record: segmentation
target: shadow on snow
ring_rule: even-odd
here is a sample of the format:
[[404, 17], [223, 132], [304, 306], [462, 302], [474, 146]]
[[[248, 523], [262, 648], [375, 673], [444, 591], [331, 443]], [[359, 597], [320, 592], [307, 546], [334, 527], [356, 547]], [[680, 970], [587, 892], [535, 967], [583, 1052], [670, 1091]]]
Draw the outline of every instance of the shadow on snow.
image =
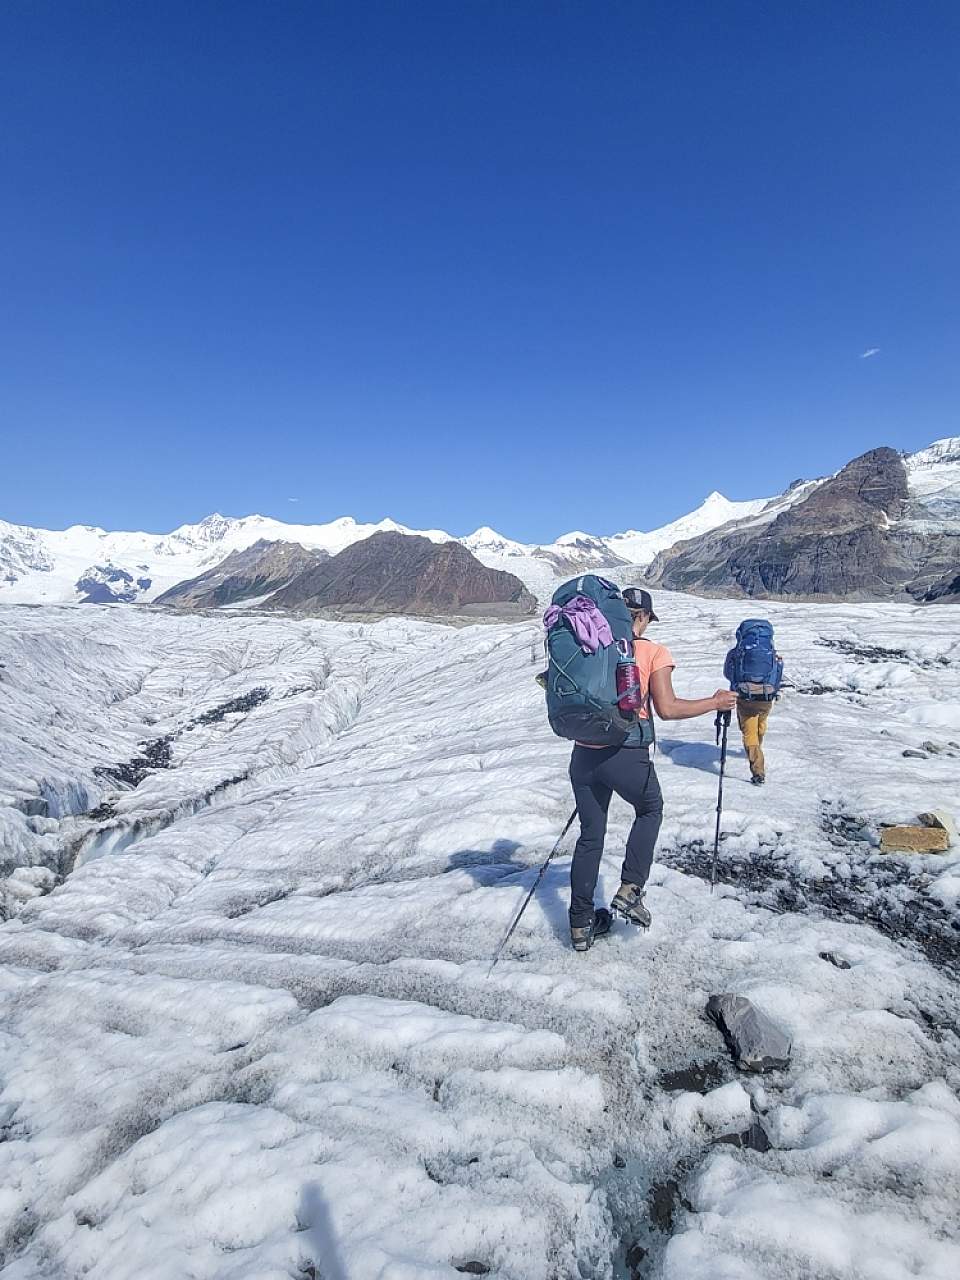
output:
[[301, 1276], [310, 1280], [347, 1280], [347, 1273], [342, 1260], [328, 1209], [319, 1186], [315, 1183], [306, 1183], [302, 1189], [298, 1215], [298, 1221], [309, 1245], [310, 1258], [301, 1263]]
[[[701, 770], [715, 776], [719, 776], [720, 749], [712, 743], [690, 742], [674, 739], [658, 739], [658, 746], [661, 752], [668, 757], [673, 765]], [[738, 758], [745, 758], [745, 751], [735, 747], [728, 740], [727, 760]]]
[[[543, 859], [534, 864], [522, 860], [516, 855], [521, 846], [516, 840], [497, 839], [490, 850], [462, 850], [450, 855], [445, 871], [465, 870], [480, 887], [487, 888], [517, 878], [525, 896], [539, 872]], [[569, 938], [567, 889], [569, 885], [569, 861], [573, 843], [570, 849], [560, 851], [551, 863], [539, 885], [535, 897], [528, 906], [523, 921], [511, 941], [511, 948], [517, 944], [528, 918], [534, 918], [538, 909], [546, 919], [557, 938], [566, 944]], [[522, 896], [504, 917], [502, 927], [490, 941], [491, 957], [520, 907]], [[572, 842], [572, 831], [567, 839]]]

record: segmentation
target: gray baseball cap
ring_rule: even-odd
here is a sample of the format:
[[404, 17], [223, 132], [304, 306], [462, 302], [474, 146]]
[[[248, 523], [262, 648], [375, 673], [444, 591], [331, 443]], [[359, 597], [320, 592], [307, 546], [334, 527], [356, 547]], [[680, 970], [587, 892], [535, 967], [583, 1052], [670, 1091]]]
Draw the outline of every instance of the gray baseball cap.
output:
[[631, 612], [643, 611], [648, 613], [652, 622], [660, 621], [654, 610], [651, 594], [645, 590], [633, 587], [628, 587], [622, 592], [623, 598]]

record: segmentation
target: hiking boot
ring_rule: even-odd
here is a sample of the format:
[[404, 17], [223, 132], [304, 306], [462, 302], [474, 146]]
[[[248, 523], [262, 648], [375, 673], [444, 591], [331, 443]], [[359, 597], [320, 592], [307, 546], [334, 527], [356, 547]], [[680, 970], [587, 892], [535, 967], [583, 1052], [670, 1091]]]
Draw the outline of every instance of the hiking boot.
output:
[[584, 952], [590, 949], [594, 941], [595, 927], [593, 923], [585, 926], [571, 926], [570, 931], [573, 949], [578, 952]]
[[622, 917], [628, 922], [646, 929], [650, 927], [652, 918], [644, 903], [644, 891], [642, 887], [622, 882], [611, 903], [611, 910]]
[[585, 926], [571, 926], [571, 939], [574, 951], [588, 951], [596, 938], [603, 936], [610, 931], [612, 924], [612, 914], [605, 908], [600, 908], [595, 911], [595, 916], [592, 924]]
[[762, 775], [753, 774], [751, 777], [751, 783], [756, 786], [760, 786], [764, 785], [765, 781], [765, 777]]

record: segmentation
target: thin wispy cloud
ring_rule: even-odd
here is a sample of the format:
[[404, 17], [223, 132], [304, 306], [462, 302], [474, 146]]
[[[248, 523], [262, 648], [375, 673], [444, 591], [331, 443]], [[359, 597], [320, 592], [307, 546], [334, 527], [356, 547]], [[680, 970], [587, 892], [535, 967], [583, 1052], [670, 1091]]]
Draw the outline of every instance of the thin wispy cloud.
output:
[[287, 501], [291, 503], [297, 503], [301, 500], [297, 497], [288, 497]]
[[880, 348], [873, 347], [868, 349], [861, 353], [860, 358], [863, 359], [867, 359], [879, 354]]

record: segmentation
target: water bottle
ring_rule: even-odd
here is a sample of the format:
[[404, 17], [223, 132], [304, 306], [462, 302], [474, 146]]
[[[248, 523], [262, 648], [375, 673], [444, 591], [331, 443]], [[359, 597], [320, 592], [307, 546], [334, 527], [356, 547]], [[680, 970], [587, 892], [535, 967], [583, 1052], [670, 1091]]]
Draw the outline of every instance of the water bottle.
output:
[[617, 703], [621, 712], [628, 714], [638, 712], [643, 707], [643, 697], [639, 670], [630, 650], [625, 653], [622, 647], [616, 668]]

